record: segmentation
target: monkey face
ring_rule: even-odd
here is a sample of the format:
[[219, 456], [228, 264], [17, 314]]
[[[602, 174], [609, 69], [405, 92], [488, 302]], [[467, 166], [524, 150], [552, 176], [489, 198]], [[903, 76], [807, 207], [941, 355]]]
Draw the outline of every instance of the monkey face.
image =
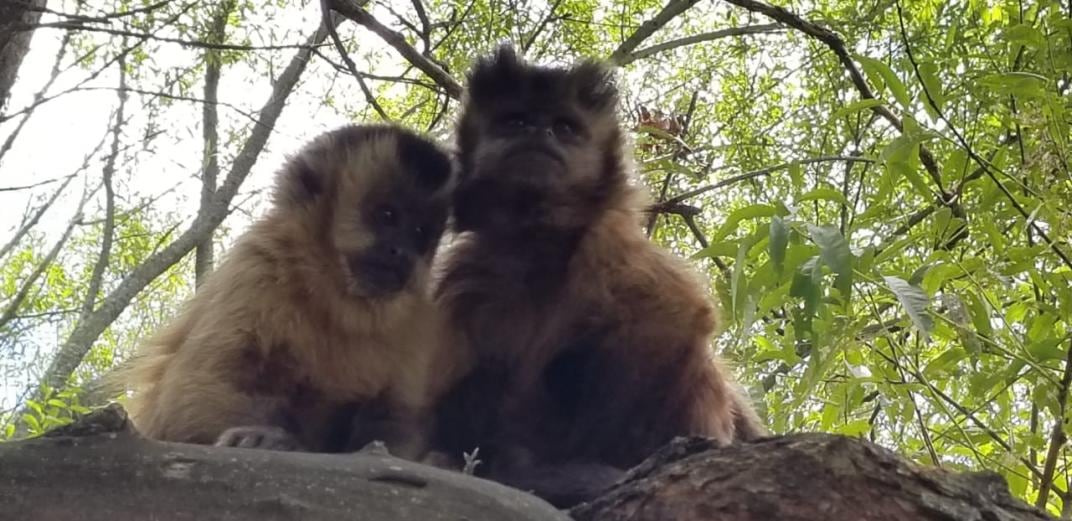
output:
[[568, 69], [531, 66], [520, 62], [509, 47], [501, 47], [494, 57], [480, 61], [470, 75], [467, 102], [460, 122], [458, 139], [461, 176], [455, 198], [455, 213], [460, 229], [503, 231], [542, 227], [565, 228], [581, 226], [591, 217], [608, 191], [604, 188], [609, 178], [620, 174], [619, 162], [620, 134], [615, 113], [617, 95], [608, 70], [594, 63], [584, 63]]
[[342, 284], [348, 293], [365, 298], [389, 297], [405, 289], [416, 287], [423, 282], [444, 229], [448, 212], [451, 165], [449, 156], [433, 143], [401, 128], [383, 125], [346, 126], [320, 137], [294, 158], [277, 196], [285, 196], [282, 203], [305, 210], [317, 219], [327, 248], [334, 253], [344, 277]]

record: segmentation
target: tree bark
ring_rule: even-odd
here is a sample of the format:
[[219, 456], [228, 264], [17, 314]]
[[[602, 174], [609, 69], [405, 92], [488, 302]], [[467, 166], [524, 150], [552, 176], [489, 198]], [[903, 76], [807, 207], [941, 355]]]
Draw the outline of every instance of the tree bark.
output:
[[239, 521], [289, 519], [378, 521], [382, 520], [567, 521], [632, 521], [1039, 521], [1053, 518], [1009, 495], [1006, 483], [996, 473], [958, 473], [918, 466], [864, 440], [828, 434], [798, 434], [720, 448], [711, 441], [698, 438], [677, 439], [631, 471], [601, 497], [566, 513], [529, 494], [482, 479], [401, 460], [374, 448], [355, 454], [312, 454], [216, 447], [152, 441], [136, 435], [121, 407], [112, 405], [36, 439], [0, 444], [0, 512], [12, 519], [99, 521], [217, 519]]
[[46, 0], [6, 0], [0, 3], [0, 115], [6, 106], [10, 91], [15, 81], [22, 62], [28, 52], [31, 39], [34, 31], [30, 30], [18, 31], [13, 30], [14, 26], [34, 25], [40, 20]]
[[878, 446], [856, 438], [816, 433], [771, 438], [719, 449], [709, 440], [694, 438], [676, 440], [631, 471], [601, 497], [570, 510], [575, 521], [765, 521], [769, 520], [790, 521], [984, 521], [1045, 520], [1053, 518], [1011, 496], [1004, 480], [994, 472], [958, 473], [915, 465]]
[[439, 520], [522, 521], [570, 521], [567, 515], [533, 496], [482, 479], [409, 462], [373, 450], [355, 454], [315, 454], [229, 448], [158, 442], [142, 438], [132, 431], [121, 408], [114, 406], [96, 412], [73, 426], [48, 433], [44, 437], [0, 445], [0, 510], [5, 519], [102, 521], [181, 520], [290, 520], [435, 521]]

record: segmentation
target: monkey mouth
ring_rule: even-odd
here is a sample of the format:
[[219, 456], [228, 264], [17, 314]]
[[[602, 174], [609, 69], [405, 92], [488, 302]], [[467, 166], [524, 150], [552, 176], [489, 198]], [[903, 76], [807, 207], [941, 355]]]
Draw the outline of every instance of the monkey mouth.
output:
[[404, 262], [387, 262], [362, 256], [358, 256], [348, 260], [349, 271], [357, 291], [360, 295], [371, 297], [383, 296], [396, 293], [404, 288], [409, 280], [412, 267]]
[[566, 166], [565, 156], [551, 147], [537, 143], [523, 143], [523, 144], [510, 148], [505, 155], [506, 159], [511, 162], [517, 162], [516, 166], [520, 169], [563, 170]]

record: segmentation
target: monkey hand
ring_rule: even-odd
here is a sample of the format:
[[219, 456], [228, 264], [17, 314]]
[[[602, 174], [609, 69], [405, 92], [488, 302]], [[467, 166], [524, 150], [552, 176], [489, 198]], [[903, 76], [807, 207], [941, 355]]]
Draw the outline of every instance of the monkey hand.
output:
[[301, 446], [297, 439], [284, 429], [276, 426], [262, 425], [251, 425], [230, 428], [221, 433], [214, 445], [220, 446], [285, 451], [296, 451], [301, 450]]

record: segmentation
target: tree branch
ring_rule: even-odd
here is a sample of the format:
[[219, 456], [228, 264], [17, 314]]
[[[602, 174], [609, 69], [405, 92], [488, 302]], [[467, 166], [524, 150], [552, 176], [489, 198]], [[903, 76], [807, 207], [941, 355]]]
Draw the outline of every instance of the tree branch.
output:
[[[378, 102], [374, 94], [365, 82], [361, 73], [357, 70], [356, 65], [351, 58], [336, 30], [330, 23], [325, 23], [329, 29], [329, 35], [336, 49], [351, 75], [355, 78], [367, 102], [384, 121], [390, 122], [392, 119]], [[321, 0], [321, 7], [322, 15], [325, 20], [329, 20], [333, 15], [327, 0]]]
[[650, 46], [622, 56], [615, 63], [620, 66], [624, 66], [638, 60], [644, 59], [656, 54], [668, 51], [673, 49], [698, 43], [716, 40], [728, 37], [779, 32], [782, 27], [778, 24], [765, 24], [741, 27], [735, 27], [693, 35]]
[[394, 48], [412, 65], [423, 72], [445, 91], [451, 98], [460, 99], [463, 91], [461, 84], [439, 66], [408, 43], [403, 35], [385, 26], [378, 21], [355, 0], [326, 0], [330, 8], [356, 23], [365, 27], [377, 35], [389, 45]]
[[117, 63], [119, 74], [118, 106], [115, 115], [115, 121], [112, 131], [113, 136], [110, 152], [105, 161], [102, 171], [102, 180], [105, 191], [105, 220], [103, 224], [101, 247], [99, 255], [93, 269], [88, 285], [85, 298], [81, 310], [80, 319], [84, 319], [90, 315], [96, 303], [105, 272], [108, 266], [115, 232], [115, 195], [113, 181], [116, 161], [120, 151], [120, 147], [122, 128], [125, 122], [124, 115], [128, 96], [125, 90], [127, 79], [126, 62], [122, 55]]
[[21, 24], [14, 27], [14, 31], [30, 31], [38, 29], [61, 29], [71, 31], [97, 32], [111, 35], [177, 44], [183, 47], [205, 49], [241, 51], [272, 50], [300, 49], [308, 46], [305, 44], [244, 45], [215, 43], [193, 40], [186, 40], [174, 37], [160, 36], [154, 34], [102, 27], [89, 26], [77, 21], [63, 21], [39, 24]]
[[[206, 211], [214, 196], [220, 169], [219, 164], [218, 109], [218, 90], [222, 66], [220, 52], [210, 48], [204, 54], [206, 65], [204, 91], [205, 102], [202, 106], [202, 125], [203, 147], [200, 204], [199, 213]], [[214, 267], [214, 252], [213, 233], [209, 233], [205, 239], [197, 245], [195, 255], [195, 287], [199, 287]], [[223, 43], [226, 38], [226, 22], [236, 5], [235, 0], [226, 0], [220, 3], [210, 23], [210, 28], [207, 36], [211, 43]]]
[[1064, 430], [1068, 419], [1066, 415], [1066, 405], [1069, 393], [1069, 389], [1072, 384], [1072, 345], [1070, 345], [1066, 355], [1064, 370], [1057, 394], [1058, 413], [1054, 419], [1054, 424], [1051, 431], [1049, 445], [1046, 458], [1043, 465], [1042, 475], [1039, 482], [1039, 490], [1035, 505], [1038, 509], [1045, 509], [1053, 486], [1053, 480], [1058, 460], [1067, 442], [1067, 437]]
[[[665, 207], [672, 207], [686, 200], [720, 188], [753, 178], [765, 176], [780, 170], [789, 168], [794, 162], [789, 162], [736, 175], [712, 184], [685, 192], [660, 203], [651, 206], [648, 211], [660, 211]], [[844, 161], [849, 162], [861, 162], [874, 163], [875, 159], [853, 156], [824, 156], [802, 160], [794, 163], [804, 164], [810, 164], [824, 162]]]
[[300, 48], [286, 68], [273, 84], [273, 91], [259, 113], [259, 122], [253, 126], [247, 139], [236, 158], [228, 175], [217, 191], [211, 205], [204, 209], [178, 238], [163, 249], [153, 254], [132, 270], [102, 302], [90, 316], [76, 324], [47, 369], [41, 383], [52, 388], [61, 388], [100, 335], [147, 285], [188, 253], [220, 224], [227, 217], [228, 206], [260, 155], [288, 98], [306, 67], [311, 55], [311, 47], [322, 43], [327, 37], [327, 28], [321, 25], [313, 36]]
[[677, 16], [696, 4], [699, 0], [670, 0], [652, 19], [644, 22], [609, 56], [608, 61], [613, 64], [621, 65], [623, 60], [644, 42], [649, 37]]
[[[875, 99], [875, 95], [849, 53], [843, 40], [837, 33], [808, 21], [782, 7], [773, 6], [757, 0], [725, 0], [731, 4], [736, 5], [750, 11], [762, 14], [776, 21], [798, 30], [818, 40], [832, 50], [849, 74], [851, 81], [863, 99]], [[931, 152], [921, 144], [919, 151], [919, 156], [924, 167], [932, 180], [942, 193], [939, 202], [946, 203], [952, 200], [944, 190], [938, 166]], [[885, 119], [901, 133], [904, 129], [902, 120], [884, 105], [876, 105], [870, 109]]]
[[28, 277], [22, 281], [19, 291], [9, 302], [0, 318], [0, 330], [4, 329], [17, 315], [19, 309], [22, 305], [37, 281], [45, 271], [55, 260], [75, 228], [80, 223], [86, 202], [92, 197], [96, 190], [89, 191], [87, 187], [87, 192], [83, 194], [82, 198], [67, 226], [62, 234], [45, 257]]

